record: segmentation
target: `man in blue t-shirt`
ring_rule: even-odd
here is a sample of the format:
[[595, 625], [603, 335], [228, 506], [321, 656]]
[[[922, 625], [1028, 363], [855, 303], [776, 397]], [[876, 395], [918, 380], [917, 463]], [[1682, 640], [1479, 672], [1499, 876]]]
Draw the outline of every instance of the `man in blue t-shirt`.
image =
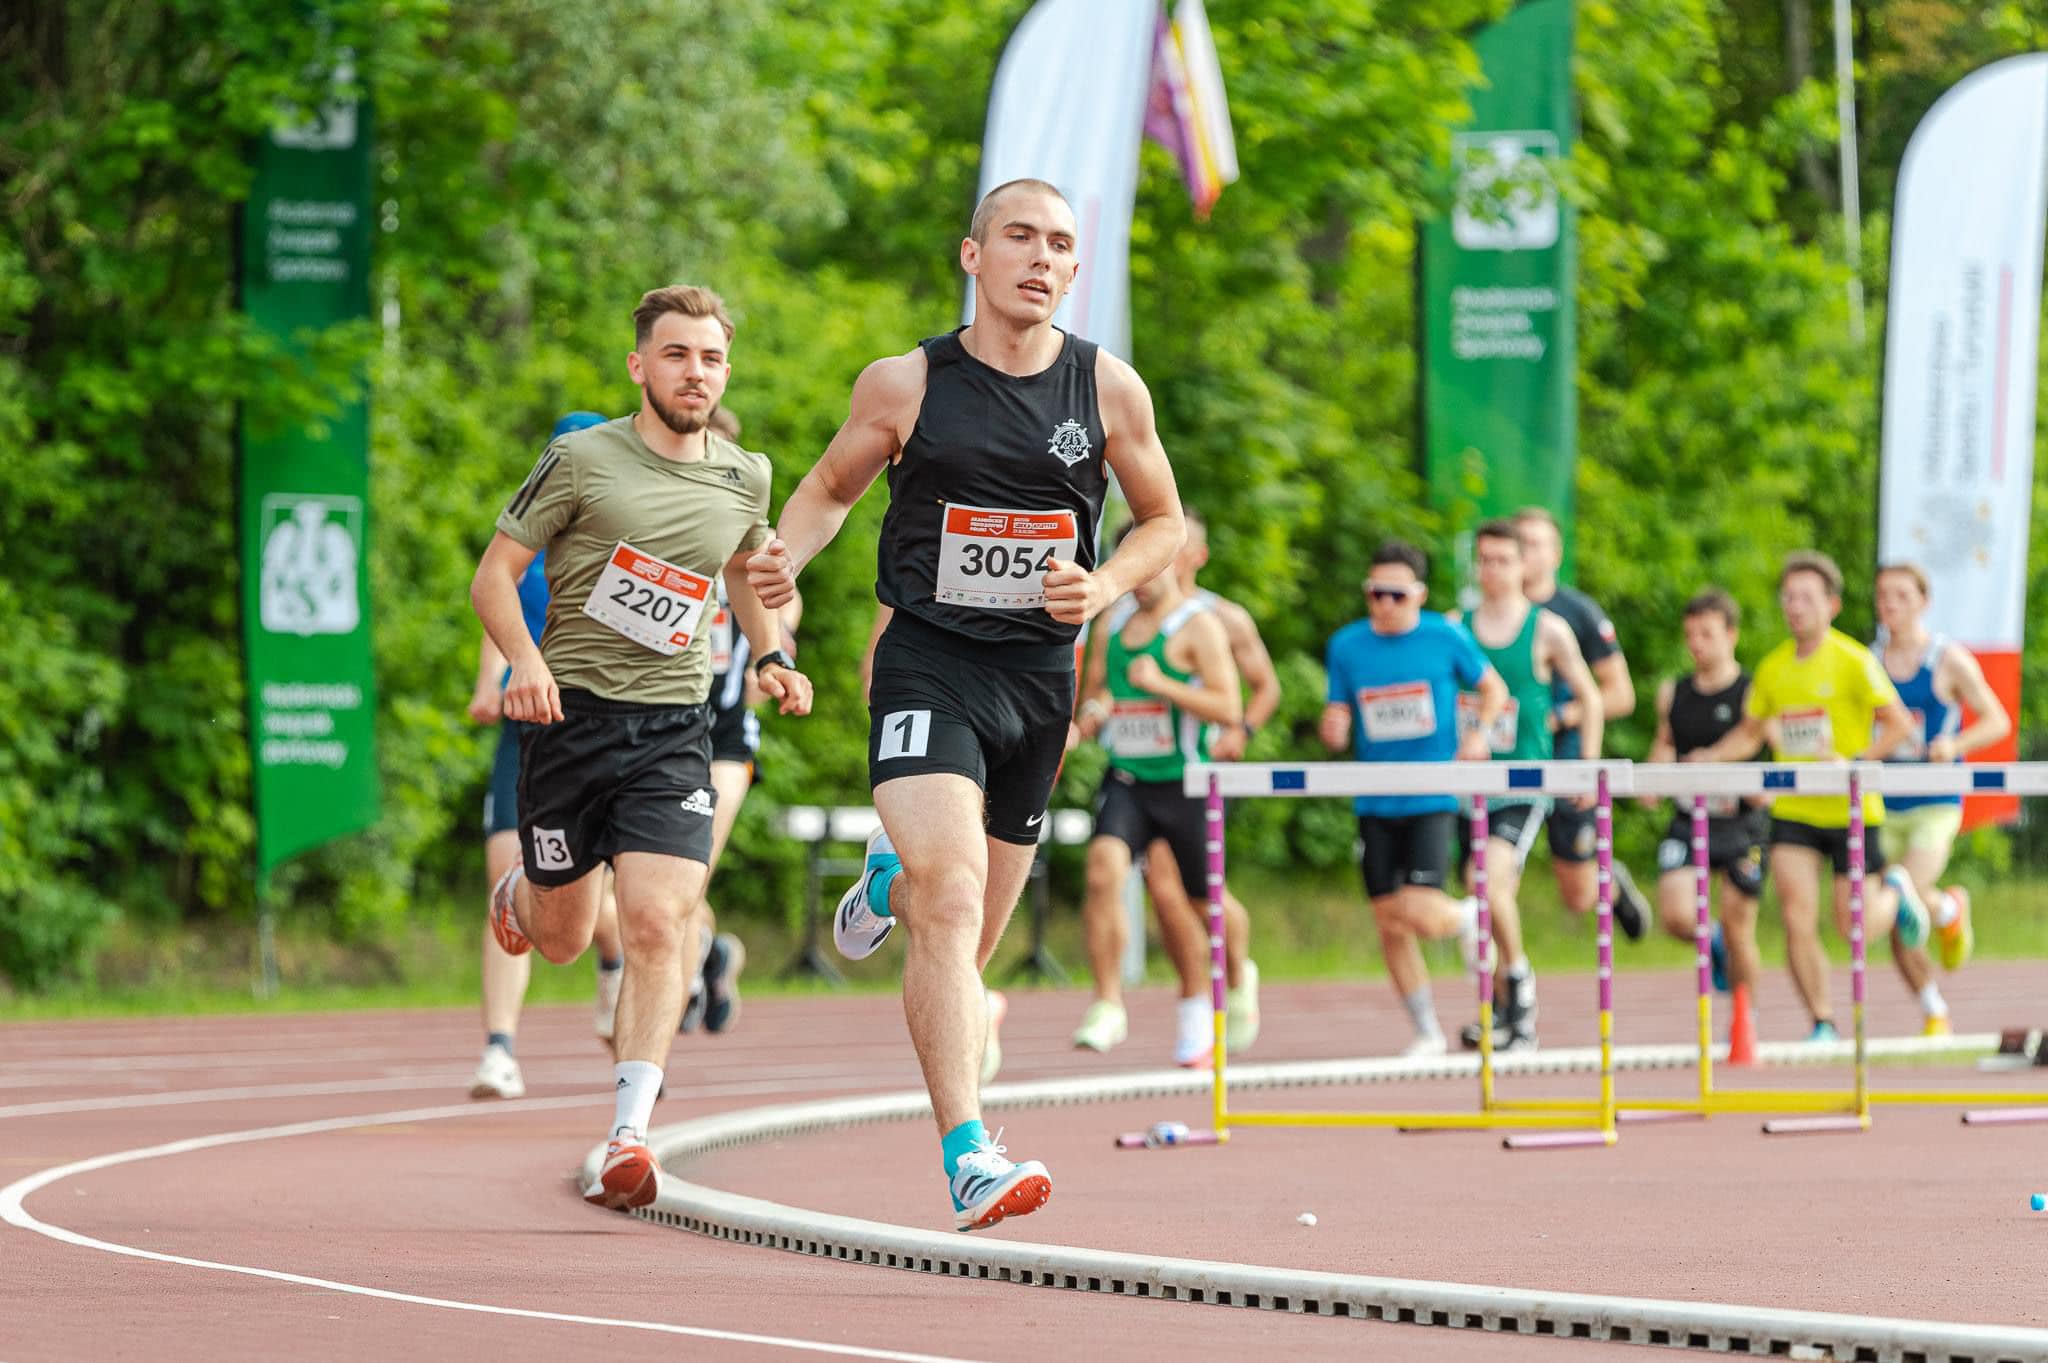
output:
[[[1418, 549], [1392, 539], [1375, 551], [1364, 587], [1370, 616], [1339, 629], [1327, 647], [1328, 700], [1320, 724], [1321, 741], [1334, 753], [1351, 745], [1362, 762], [1440, 762], [1490, 759], [1485, 737], [1507, 704], [1508, 690], [1465, 629], [1435, 612], [1425, 612], [1427, 559]], [[1354, 801], [1363, 848], [1362, 871], [1390, 975], [1417, 1032], [1403, 1056], [1443, 1055], [1447, 1050], [1417, 940], [1460, 936], [1469, 965], [1477, 951], [1477, 901], [1452, 899], [1445, 891], [1458, 806], [1450, 794], [1362, 796]], [[1457, 706], [1459, 691], [1477, 691], [1479, 721], [1460, 739]]]

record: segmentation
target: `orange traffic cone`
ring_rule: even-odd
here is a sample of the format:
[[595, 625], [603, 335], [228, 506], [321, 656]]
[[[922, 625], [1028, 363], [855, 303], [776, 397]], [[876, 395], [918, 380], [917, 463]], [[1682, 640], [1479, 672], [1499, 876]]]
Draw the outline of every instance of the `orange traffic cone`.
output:
[[1729, 1034], [1729, 1049], [1726, 1063], [1730, 1065], [1752, 1065], [1756, 1063], [1756, 1037], [1748, 984], [1738, 984], [1733, 991], [1733, 1008]]

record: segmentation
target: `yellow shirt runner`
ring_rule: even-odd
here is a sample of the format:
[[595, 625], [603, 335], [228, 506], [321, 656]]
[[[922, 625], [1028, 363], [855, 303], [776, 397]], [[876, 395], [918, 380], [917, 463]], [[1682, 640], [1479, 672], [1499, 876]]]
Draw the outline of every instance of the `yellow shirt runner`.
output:
[[[1773, 753], [1778, 762], [1820, 761], [1853, 756], [1867, 747], [1877, 713], [1900, 698], [1881, 662], [1869, 649], [1838, 630], [1830, 629], [1818, 647], [1807, 657], [1798, 656], [1796, 641], [1788, 639], [1770, 652], [1757, 669], [1745, 703], [1745, 713], [1766, 723], [1774, 736]], [[1770, 809], [1774, 818], [1830, 830], [1848, 826], [1847, 800], [1841, 797], [1788, 795], [1777, 798]], [[1883, 796], [1867, 792], [1864, 798], [1865, 825], [1876, 826], [1883, 821]]]

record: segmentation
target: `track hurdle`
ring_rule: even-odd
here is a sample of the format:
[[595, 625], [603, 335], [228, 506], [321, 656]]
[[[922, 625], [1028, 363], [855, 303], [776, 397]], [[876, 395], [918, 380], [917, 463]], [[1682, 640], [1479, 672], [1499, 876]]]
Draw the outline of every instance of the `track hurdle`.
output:
[[[1185, 1143], [1226, 1143], [1234, 1127], [1329, 1127], [1390, 1128], [1415, 1131], [1508, 1130], [1523, 1134], [1511, 1139], [1510, 1149], [1563, 1148], [1612, 1145], [1618, 1138], [1612, 1058], [1612, 898], [1610, 834], [1614, 773], [1627, 764], [1602, 762], [1483, 763], [1189, 764], [1184, 780], [1187, 794], [1204, 796], [1214, 1036], [1211, 1095], [1212, 1133], [1193, 1133]], [[1475, 852], [1473, 890], [1480, 901], [1481, 958], [1477, 978], [1480, 1026], [1479, 1107], [1472, 1111], [1435, 1110], [1392, 1112], [1233, 1111], [1229, 1106], [1226, 1058], [1223, 899], [1225, 856], [1223, 802], [1225, 792], [1242, 796], [1347, 797], [1408, 791], [1471, 797]], [[1600, 1055], [1598, 1097], [1583, 1100], [1503, 1099], [1496, 1094], [1492, 1030], [1492, 951], [1485, 879], [1488, 797], [1595, 796], [1600, 844], [1599, 961]]]

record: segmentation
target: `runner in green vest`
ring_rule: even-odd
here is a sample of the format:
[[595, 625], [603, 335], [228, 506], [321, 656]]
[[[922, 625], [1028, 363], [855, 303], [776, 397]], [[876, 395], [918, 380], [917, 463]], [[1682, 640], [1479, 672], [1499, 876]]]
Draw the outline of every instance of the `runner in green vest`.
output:
[[[1181, 780], [1187, 762], [1207, 759], [1206, 726], [1239, 724], [1242, 715], [1239, 681], [1226, 632], [1212, 609], [1187, 594], [1175, 575], [1167, 571], [1136, 591], [1137, 611], [1106, 642], [1106, 682], [1083, 702], [1076, 721], [1082, 738], [1100, 737], [1111, 757], [1097, 800], [1095, 835], [1089, 846], [1084, 918], [1096, 996], [1074, 1036], [1075, 1046], [1106, 1052], [1129, 1034], [1119, 968], [1124, 946], [1123, 889], [1133, 862], [1155, 838], [1168, 843], [1190, 896], [1204, 898], [1208, 884], [1204, 801], [1183, 794]], [[1179, 1065], [1206, 1064], [1214, 1041], [1206, 980], [1183, 981], [1174, 1054]]]
[[[1475, 531], [1475, 572], [1482, 600], [1467, 622], [1477, 643], [1508, 688], [1509, 702], [1488, 741], [1496, 759], [1541, 761], [1551, 757], [1553, 741], [1550, 725], [1552, 679], [1561, 677], [1578, 703], [1582, 757], [1590, 761], [1600, 756], [1604, 714], [1599, 691], [1567, 622], [1530, 602], [1522, 586], [1522, 546], [1513, 522], [1497, 519]], [[1497, 979], [1495, 1050], [1535, 1047], [1536, 994], [1532, 969], [1522, 949], [1518, 893], [1523, 868], [1547, 813], [1548, 801], [1490, 801], [1487, 858], [1488, 907], [1503, 972]], [[1476, 1049], [1481, 1035], [1476, 1022], [1463, 1029], [1460, 1037], [1468, 1049]], [[1461, 723], [1474, 711], [1461, 698]]]

